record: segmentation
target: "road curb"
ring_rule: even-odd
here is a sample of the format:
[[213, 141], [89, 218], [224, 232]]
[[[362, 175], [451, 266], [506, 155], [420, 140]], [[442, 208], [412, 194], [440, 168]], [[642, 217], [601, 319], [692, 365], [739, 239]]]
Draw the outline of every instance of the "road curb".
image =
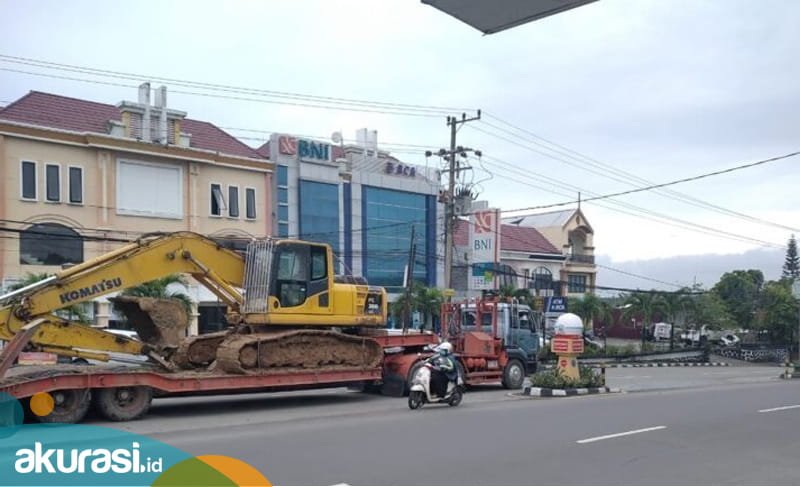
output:
[[[605, 368], [631, 368], [654, 367], [726, 367], [731, 365], [727, 362], [688, 362], [682, 363], [660, 362], [658, 363], [611, 363], [605, 364]], [[555, 368], [555, 365], [548, 365], [544, 367], [547, 370]], [[599, 368], [603, 365], [597, 364], [592, 364], [592, 368]]]
[[728, 367], [730, 364], [726, 362], [700, 362], [678, 363], [662, 362], [660, 363], [649, 363], [627, 364], [606, 364], [606, 368], [625, 368], [648, 367]]
[[526, 396], [545, 397], [563, 397], [596, 394], [618, 393], [622, 391], [618, 388], [601, 387], [583, 388], [553, 389], [549, 388], [529, 387], [525, 387], [521, 394]]

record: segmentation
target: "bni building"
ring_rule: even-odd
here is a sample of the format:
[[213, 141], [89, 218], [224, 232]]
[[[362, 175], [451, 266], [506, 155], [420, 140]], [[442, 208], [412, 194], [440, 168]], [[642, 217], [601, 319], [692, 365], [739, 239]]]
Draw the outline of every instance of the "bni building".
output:
[[372, 284], [387, 287], [390, 293], [396, 293], [403, 285], [405, 268], [408, 263], [412, 229], [415, 237], [414, 279], [429, 286], [441, 286], [443, 282], [443, 242], [443, 207], [438, 201], [440, 189], [439, 174], [436, 169], [405, 163], [378, 148], [376, 131], [357, 131], [357, 143], [349, 145], [308, 139], [287, 134], [274, 134], [258, 151], [276, 165], [274, 200], [274, 235], [323, 242], [331, 245], [338, 260], [337, 272], [363, 276]]

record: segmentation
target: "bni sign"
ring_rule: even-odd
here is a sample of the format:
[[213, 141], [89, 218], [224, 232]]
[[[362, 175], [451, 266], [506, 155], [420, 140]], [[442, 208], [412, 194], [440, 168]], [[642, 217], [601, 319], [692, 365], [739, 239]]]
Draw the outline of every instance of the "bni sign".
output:
[[499, 255], [500, 239], [500, 221], [498, 209], [487, 209], [473, 212], [470, 217], [469, 232], [471, 272], [469, 274], [469, 289], [476, 290], [495, 289], [496, 272]]

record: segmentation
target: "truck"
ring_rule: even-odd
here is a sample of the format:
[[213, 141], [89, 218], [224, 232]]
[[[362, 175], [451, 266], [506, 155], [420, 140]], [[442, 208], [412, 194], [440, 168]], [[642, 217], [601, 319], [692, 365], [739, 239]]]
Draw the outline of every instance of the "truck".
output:
[[[0, 297], [0, 340], [7, 342], [0, 355], [0, 390], [25, 402], [38, 393], [50, 393], [55, 404], [51, 413], [36, 418], [42, 422], [79, 423], [92, 407], [104, 418], [114, 421], [134, 420], [146, 414], [154, 397], [246, 393], [361, 385], [377, 387], [394, 394], [404, 392], [409, 374], [425, 352], [440, 339], [430, 332], [394, 332], [385, 329], [387, 314], [387, 293], [383, 288], [371, 286], [360, 279], [335, 277], [332, 250], [327, 244], [272, 238], [252, 240], [243, 254], [230, 250], [213, 240], [192, 232], [148, 234], [123, 247], [67, 269], [33, 284]], [[229, 328], [221, 332], [185, 337], [186, 315], [178, 304], [145, 299], [117, 298], [141, 340], [66, 320], [57, 310], [175, 273], [189, 274], [226, 304]], [[100, 361], [98, 365], [69, 363], [46, 366], [12, 366], [22, 351], [49, 353], [84, 361]], [[121, 356], [147, 357], [147, 363], [132, 365], [110, 363], [110, 359]]]
[[441, 321], [443, 338], [451, 342], [467, 385], [475, 385], [500, 381], [504, 388], [513, 389], [520, 388], [526, 376], [536, 371], [538, 353], [541, 343], [539, 334], [542, 326], [542, 316], [526, 305], [513, 298], [501, 298], [490, 294], [484, 297], [443, 304]]

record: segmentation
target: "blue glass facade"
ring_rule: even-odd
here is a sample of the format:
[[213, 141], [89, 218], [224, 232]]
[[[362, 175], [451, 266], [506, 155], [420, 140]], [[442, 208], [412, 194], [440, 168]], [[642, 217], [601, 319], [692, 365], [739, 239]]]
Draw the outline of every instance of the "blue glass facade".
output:
[[412, 224], [415, 230], [416, 253], [414, 279], [428, 285], [435, 285], [436, 253], [435, 245], [436, 231], [435, 197], [427, 195], [374, 187], [364, 185], [362, 189], [362, 234], [362, 263], [365, 277], [372, 284], [387, 287], [395, 287], [402, 286], [404, 269], [408, 261], [408, 252], [410, 244]]
[[328, 243], [332, 248], [338, 255], [340, 230], [339, 225], [339, 192], [338, 185], [304, 180], [299, 180], [299, 238], [313, 241]]

